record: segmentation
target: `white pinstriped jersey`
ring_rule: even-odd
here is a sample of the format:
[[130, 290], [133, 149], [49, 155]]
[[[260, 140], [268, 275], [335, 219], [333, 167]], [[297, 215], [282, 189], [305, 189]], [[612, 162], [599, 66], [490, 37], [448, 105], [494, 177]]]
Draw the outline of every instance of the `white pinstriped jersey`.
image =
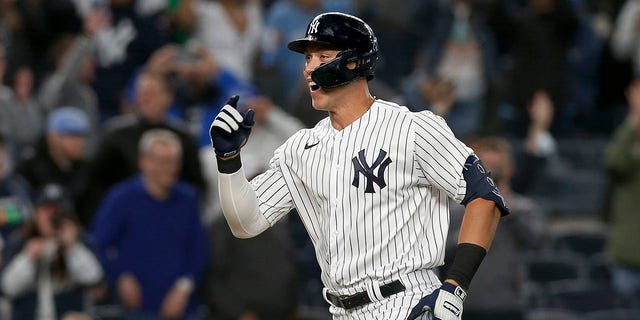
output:
[[444, 260], [445, 241], [449, 224], [448, 196], [462, 202], [467, 189], [462, 176], [463, 164], [472, 151], [455, 137], [443, 119], [427, 111], [412, 113], [405, 107], [378, 99], [362, 117], [340, 131], [333, 128], [328, 118], [321, 121], [313, 128], [299, 131], [275, 151], [269, 170], [251, 181], [258, 197], [259, 209], [272, 225], [292, 209], [297, 209], [315, 247], [317, 257], [322, 270], [322, 281], [329, 290], [342, 294], [350, 294], [362, 291], [368, 281], [388, 282], [419, 269], [428, 269], [441, 265]]

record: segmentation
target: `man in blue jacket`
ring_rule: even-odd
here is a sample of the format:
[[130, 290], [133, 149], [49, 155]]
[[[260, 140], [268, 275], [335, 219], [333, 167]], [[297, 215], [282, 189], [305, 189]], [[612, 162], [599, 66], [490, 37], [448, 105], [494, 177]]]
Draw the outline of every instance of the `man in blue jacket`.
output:
[[207, 234], [201, 222], [198, 193], [194, 187], [178, 180], [181, 162], [181, 147], [179, 138], [169, 130], [155, 129], [147, 132], [142, 136], [139, 146], [139, 164], [141, 174], [125, 180], [111, 189], [98, 211], [92, 232], [98, 256], [103, 264], [108, 281], [116, 288], [118, 297], [123, 305], [127, 319], [167, 318], [198, 319], [197, 310], [199, 298], [194, 290], [204, 271], [207, 259]]

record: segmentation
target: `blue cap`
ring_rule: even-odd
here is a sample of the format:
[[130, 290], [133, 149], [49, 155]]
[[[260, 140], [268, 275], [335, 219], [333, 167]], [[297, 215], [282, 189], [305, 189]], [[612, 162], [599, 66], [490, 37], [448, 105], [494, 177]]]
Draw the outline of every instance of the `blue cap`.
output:
[[54, 110], [49, 114], [47, 122], [47, 133], [55, 133], [75, 135], [87, 135], [91, 130], [89, 120], [85, 112], [77, 107], [66, 106]]

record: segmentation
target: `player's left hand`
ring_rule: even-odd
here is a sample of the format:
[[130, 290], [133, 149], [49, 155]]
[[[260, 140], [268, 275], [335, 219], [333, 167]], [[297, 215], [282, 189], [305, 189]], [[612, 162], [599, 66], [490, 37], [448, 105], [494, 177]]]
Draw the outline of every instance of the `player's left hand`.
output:
[[230, 98], [228, 102], [222, 108], [212, 123], [210, 129], [210, 135], [212, 146], [216, 154], [221, 158], [230, 158], [236, 155], [247, 141], [254, 123], [253, 117], [255, 112], [250, 109], [245, 114], [237, 110], [237, 103], [239, 98], [237, 95]]
[[445, 282], [441, 287], [421, 299], [416, 306], [414, 306], [407, 320], [457, 320], [461, 319], [463, 310], [463, 302], [466, 296], [465, 290], [458, 286]]

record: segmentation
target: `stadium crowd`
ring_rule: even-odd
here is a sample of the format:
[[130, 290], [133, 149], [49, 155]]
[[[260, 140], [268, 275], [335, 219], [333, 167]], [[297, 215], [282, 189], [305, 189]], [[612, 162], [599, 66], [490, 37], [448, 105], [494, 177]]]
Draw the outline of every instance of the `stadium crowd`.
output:
[[[232, 237], [217, 202], [216, 163], [207, 132], [212, 120], [230, 95], [240, 94], [240, 107], [256, 109], [254, 132], [242, 154], [246, 174], [254, 177], [267, 167], [273, 150], [295, 131], [313, 125], [327, 115], [311, 108], [308, 87], [302, 76], [303, 58], [287, 49], [287, 43], [304, 35], [308, 21], [321, 12], [336, 11], [357, 15], [370, 24], [377, 36], [381, 54], [371, 88], [374, 96], [443, 116], [456, 135], [480, 154], [513, 209], [513, 214], [502, 221], [496, 241], [471, 288], [464, 319], [638, 319], [640, 301], [640, 211], [635, 201], [640, 193], [640, 0], [409, 0], [405, 1], [359, 0], [0, 0], [0, 307], [0, 319], [219, 319], [240, 320], [329, 319], [314, 251], [295, 212], [255, 239], [241, 240]], [[460, 213], [452, 202], [451, 242], [455, 240]]]

